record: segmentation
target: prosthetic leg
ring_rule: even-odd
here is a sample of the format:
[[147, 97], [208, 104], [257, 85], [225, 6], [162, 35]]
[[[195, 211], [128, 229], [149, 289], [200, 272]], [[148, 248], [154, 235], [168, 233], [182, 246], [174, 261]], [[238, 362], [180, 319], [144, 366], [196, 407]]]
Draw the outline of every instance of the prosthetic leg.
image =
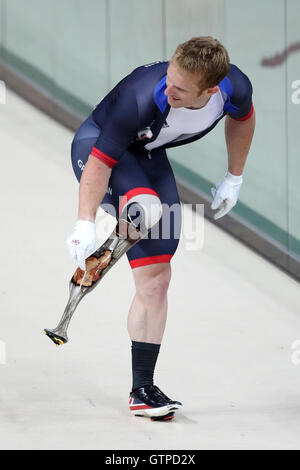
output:
[[[103, 245], [96, 250], [86, 261], [86, 271], [77, 268], [69, 283], [69, 298], [61, 320], [55, 329], [45, 329], [43, 332], [58, 346], [68, 342], [67, 331], [72, 317], [79, 303], [85, 295], [92, 291], [111, 268], [128, 250], [146, 236], [149, 230], [154, 224], [147, 223], [144, 208], [137, 203], [133, 202], [130, 206], [123, 210], [122, 214], [127, 213], [121, 216], [114, 231]], [[130, 215], [137, 212], [141, 215], [137, 218]], [[161, 214], [155, 222], [156, 224], [159, 219]]]

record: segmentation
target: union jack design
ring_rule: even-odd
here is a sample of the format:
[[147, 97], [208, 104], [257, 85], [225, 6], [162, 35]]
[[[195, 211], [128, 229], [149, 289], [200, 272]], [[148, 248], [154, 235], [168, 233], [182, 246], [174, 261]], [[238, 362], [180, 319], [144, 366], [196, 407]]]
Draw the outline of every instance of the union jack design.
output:
[[131, 414], [138, 416], [142, 416], [150, 418], [153, 421], [161, 420], [162, 421], [168, 421], [174, 419], [174, 412], [178, 409], [169, 405], [154, 407], [149, 406], [140, 400], [134, 397], [130, 397], [129, 402], [129, 406]]
[[166, 421], [174, 418], [174, 413], [182, 407], [182, 403], [171, 400], [156, 386], [152, 384], [137, 389], [131, 392], [129, 396], [129, 407], [130, 413], [136, 416], [142, 416], [147, 417], [154, 421], [161, 420]]
[[151, 409], [151, 407], [145, 404], [141, 401], [136, 398], [130, 397], [129, 402], [129, 406], [131, 411], [142, 410], [147, 409]]

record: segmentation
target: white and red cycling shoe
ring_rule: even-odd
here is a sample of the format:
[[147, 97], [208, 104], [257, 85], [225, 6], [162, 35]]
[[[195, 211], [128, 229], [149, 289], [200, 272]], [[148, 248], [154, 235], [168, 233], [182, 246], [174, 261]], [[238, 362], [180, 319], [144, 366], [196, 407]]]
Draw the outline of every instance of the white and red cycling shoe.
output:
[[172, 420], [176, 411], [182, 408], [182, 403], [172, 400], [168, 397], [155, 385], [148, 385], [134, 390], [130, 393], [129, 404], [130, 412], [136, 416], [145, 416], [150, 418], [155, 421], [158, 420], [165, 421]]

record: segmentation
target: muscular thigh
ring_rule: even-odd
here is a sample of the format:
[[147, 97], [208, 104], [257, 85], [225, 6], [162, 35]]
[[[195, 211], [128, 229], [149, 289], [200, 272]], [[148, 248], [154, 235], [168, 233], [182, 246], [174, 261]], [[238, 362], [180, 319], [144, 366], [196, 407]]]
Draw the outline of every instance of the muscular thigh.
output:
[[166, 154], [165, 150], [152, 150], [150, 159], [147, 154], [139, 154], [135, 155], [140, 167], [148, 177], [152, 187], [158, 194], [163, 206], [163, 214], [159, 223], [152, 229], [148, 238], [143, 240], [133, 247], [127, 254], [129, 260], [132, 268], [159, 263], [170, 262], [177, 248], [180, 237], [181, 227], [181, 208], [175, 178]]

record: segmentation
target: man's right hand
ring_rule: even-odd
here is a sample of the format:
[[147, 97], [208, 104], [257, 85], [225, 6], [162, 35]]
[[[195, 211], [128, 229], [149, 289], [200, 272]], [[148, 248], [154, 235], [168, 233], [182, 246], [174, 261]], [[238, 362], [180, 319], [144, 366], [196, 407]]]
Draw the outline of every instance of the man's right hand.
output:
[[72, 257], [77, 261], [80, 268], [85, 271], [86, 267], [85, 260], [95, 251], [96, 245], [96, 230], [95, 223], [87, 220], [78, 220], [72, 233], [67, 239], [66, 242], [70, 253]]

